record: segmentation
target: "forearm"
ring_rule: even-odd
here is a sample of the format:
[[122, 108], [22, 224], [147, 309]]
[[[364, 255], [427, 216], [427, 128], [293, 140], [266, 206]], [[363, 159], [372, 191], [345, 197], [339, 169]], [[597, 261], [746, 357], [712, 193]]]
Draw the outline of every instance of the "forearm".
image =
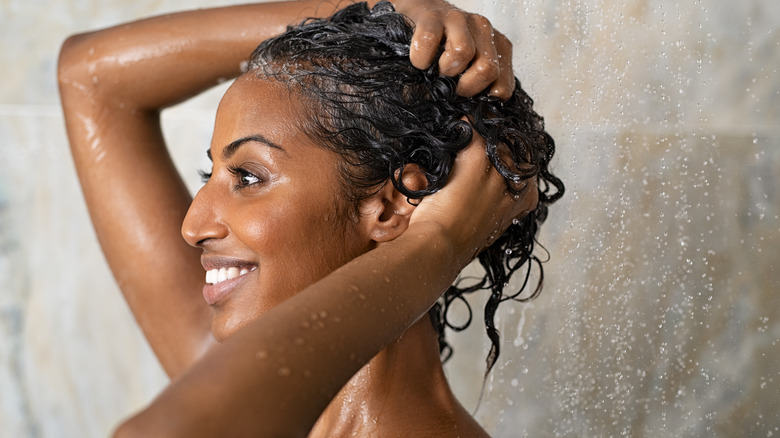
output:
[[429, 309], [438, 296], [454, 279], [461, 266], [455, 260], [462, 259], [440, 228], [430, 223], [411, 228], [397, 239], [359, 257], [272, 310], [211, 351], [179, 380], [175, 382], [146, 410], [123, 426], [122, 433], [133, 431], [130, 436], [142, 436], [151, 433], [170, 436], [212, 436], [217, 432], [222, 435], [273, 436], [305, 436], [329, 401], [350, 377], [387, 344], [400, 335]]
[[240, 73], [241, 63], [247, 60], [252, 51], [261, 41], [283, 32], [286, 26], [309, 16], [331, 14], [335, 9], [333, 4], [316, 0], [254, 4], [188, 11], [145, 19], [97, 31], [72, 36], [63, 46], [60, 63], [61, 82], [88, 91], [97, 98], [126, 108], [157, 109], [177, 103]]
[[71, 149], [89, 211], [104, 253], [131, 309], [166, 371], [173, 377], [197, 359], [210, 339], [211, 311], [202, 298], [203, 272], [199, 262], [200, 253], [181, 238], [180, 227], [192, 199], [168, 154], [159, 123], [159, 110], [194, 95], [218, 82], [238, 74], [240, 64], [261, 40], [282, 31], [286, 25], [315, 12], [316, 1], [280, 4], [262, 4], [186, 12], [142, 20], [69, 38], [62, 47], [59, 63], [60, 92]]

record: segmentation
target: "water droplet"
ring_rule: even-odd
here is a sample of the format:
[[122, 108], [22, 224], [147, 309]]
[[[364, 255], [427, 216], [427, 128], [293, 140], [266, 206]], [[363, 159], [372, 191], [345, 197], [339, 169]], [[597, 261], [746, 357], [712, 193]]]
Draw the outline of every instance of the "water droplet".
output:
[[255, 355], [256, 359], [264, 359], [268, 357], [268, 355], [267, 351], [263, 350], [259, 350]]
[[279, 376], [283, 377], [287, 377], [291, 375], [291, 369], [288, 367], [281, 367], [283, 368], [279, 368], [278, 373]]
[[512, 224], [514, 225], [518, 225], [520, 224], [520, 220], [516, 218], [513, 218], [512, 220]]

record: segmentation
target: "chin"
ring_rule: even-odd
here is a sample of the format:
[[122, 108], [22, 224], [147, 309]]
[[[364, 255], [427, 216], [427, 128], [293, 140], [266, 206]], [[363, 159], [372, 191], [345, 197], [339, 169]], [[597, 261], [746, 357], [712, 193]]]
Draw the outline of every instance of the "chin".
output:
[[249, 323], [249, 320], [232, 319], [227, 316], [229, 315], [219, 314], [223, 312], [218, 312], [212, 320], [211, 329], [212, 334], [217, 342], [221, 342], [232, 336], [238, 331]]

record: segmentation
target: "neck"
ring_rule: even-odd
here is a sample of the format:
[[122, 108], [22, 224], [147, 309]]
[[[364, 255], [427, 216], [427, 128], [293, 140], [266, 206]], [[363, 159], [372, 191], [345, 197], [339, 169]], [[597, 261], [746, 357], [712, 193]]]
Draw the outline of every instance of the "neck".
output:
[[456, 411], [460, 406], [450, 391], [440, 360], [436, 334], [428, 318], [424, 317], [398, 339], [386, 347], [355, 375], [342, 389], [323, 413], [309, 437], [334, 436], [381, 436], [383, 431], [404, 423], [408, 423], [410, 419], [427, 411], [439, 418], [445, 413]]

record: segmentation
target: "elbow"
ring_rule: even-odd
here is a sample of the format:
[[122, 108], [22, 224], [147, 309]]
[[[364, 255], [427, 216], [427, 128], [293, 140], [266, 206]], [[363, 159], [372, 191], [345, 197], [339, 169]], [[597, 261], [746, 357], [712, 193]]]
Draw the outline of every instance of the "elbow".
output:
[[69, 37], [64, 41], [60, 49], [57, 68], [58, 82], [61, 95], [65, 95], [66, 90], [70, 88], [79, 90], [83, 92], [88, 91], [94, 91], [96, 85], [92, 77], [96, 75], [96, 71], [97, 63], [94, 54], [94, 50], [90, 51], [87, 47], [88, 34], [77, 34]]
[[121, 423], [112, 434], [112, 438], [139, 438], [153, 436], [148, 433], [149, 431], [138, 422], [135, 416]]
[[178, 424], [174, 419], [169, 419], [172, 421], [166, 421], [147, 409], [123, 421], [113, 432], [112, 438], [126, 438], [183, 437], [187, 435], [174, 427]]

